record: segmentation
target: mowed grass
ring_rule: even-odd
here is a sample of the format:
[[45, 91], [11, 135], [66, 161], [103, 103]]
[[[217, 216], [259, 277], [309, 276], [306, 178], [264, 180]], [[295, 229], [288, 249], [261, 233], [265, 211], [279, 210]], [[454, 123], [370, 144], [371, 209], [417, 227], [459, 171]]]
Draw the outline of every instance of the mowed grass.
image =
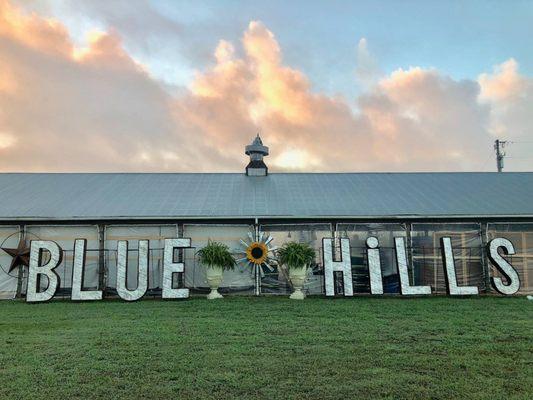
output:
[[186, 399], [392, 399], [461, 398], [484, 399], [533, 398], [533, 303], [523, 298], [480, 297], [474, 298], [362, 298], [340, 299], [309, 298], [301, 302], [280, 298], [229, 297], [211, 302], [201, 298], [178, 301], [147, 300], [134, 303], [111, 301], [76, 303], [61, 301], [33, 305], [9, 301], [0, 301], [0, 399], [68, 399], [83, 398], [114, 399], [163, 398]]

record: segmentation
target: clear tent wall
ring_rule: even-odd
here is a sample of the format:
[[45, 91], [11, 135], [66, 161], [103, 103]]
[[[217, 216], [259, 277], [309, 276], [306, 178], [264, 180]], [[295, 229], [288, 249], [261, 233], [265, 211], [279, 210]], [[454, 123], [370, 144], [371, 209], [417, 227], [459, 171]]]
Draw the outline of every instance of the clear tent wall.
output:
[[[457, 276], [459, 285], [477, 285], [481, 291], [490, 291], [488, 284], [490, 276], [498, 274], [496, 270], [487, 264], [484, 244], [493, 237], [507, 237], [515, 246], [516, 254], [508, 257], [519, 273], [521, 284], [520, 294], [533, 293], [533, 223], [341, 223], [334, 224], [326, 223], [301, 224], [297, 223], [259, 224], [258, 230], [272, 236], [272, 247], [277, 248], [290, 241], [307, 242], [315, 249], [317, 255], [309, 270], [305, 289], [308, 294], [322, 294], [324, 290], [324, 271], [322, 261], [322, 238], [345, 237], [350, 238], [352, 273], [355, 293], [366, 294], [370, 292], [365, 240], [372, 235], [379, 239], [385, 293], [399, 293], [399, 283], [394, 248], [394, 237], [405, 237], [410, 263], [410, 279], [413, 284], [430, 285], [434, 293], [445, 293], [446, 289], [440, 245], [441, 237], [451, 237]], [[206, 293], [208, 289], [205, 271], [198, 261], [197, 251], [211, 239], [227, 244], [237, 260], [242, 258], [244, 249], [242, 242], [256, 228], [250, 224], [178, 224], [150, 224], [106, 225], [102, 229], [95, 225], [27, 225], [23, 227], [16, 225], [0, 225], [0, 247], [15, 248], [23, 236], [28, 240], [53, 240], [63, 248], [63, 261], [56, 271], [60, 277], [60, 296], [69, 296], [71, 289], [74, 239], [87, 238], [87, 251], [84, 287], [88, 289], [105, 285], [106, 295], [114, 295], [116, 287], [116, 253], [118, 240], [128, 240], [128, 281], [135, 285], [137, 280], [138, 240], [145, 239], [150, 240], [149, 275], [149, 295], [159, 295], [161, 286], [164, 238], [191, 237], [193, 247], [179, 252], [178, 257], [185, 262], [186, 268], [182, 284], [191, 289], [193, 293]], [[236, 294], [256, 294], [254, 270], [246, 261], [240, 261], [234, 271], [225, 271], [222, 292]], [[20, 276], [17, 269], [9, 272], [11, 256], [0, 250], [0, 298], [14, 298], [18, 292], [25, 294], [25, 276]], [[273, 260], [268, 267], [261, 268], [260, 289], [261, 294], [289, 294], [291, 290], [286, 271]]]

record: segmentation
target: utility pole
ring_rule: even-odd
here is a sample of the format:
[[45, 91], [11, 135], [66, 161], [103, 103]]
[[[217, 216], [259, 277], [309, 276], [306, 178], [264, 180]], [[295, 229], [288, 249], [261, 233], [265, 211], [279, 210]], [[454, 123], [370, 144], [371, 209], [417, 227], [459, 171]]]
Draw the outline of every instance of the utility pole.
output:
[[497, 168], [498, 172], [502, 172], [503, 171], [504, 163], [504, 156], [506, 155], [504, 150], [505, 144], [506, 146], [507, 141], [502, 141], [496, 138], [495, 142], [494, 147], [496, 154]]

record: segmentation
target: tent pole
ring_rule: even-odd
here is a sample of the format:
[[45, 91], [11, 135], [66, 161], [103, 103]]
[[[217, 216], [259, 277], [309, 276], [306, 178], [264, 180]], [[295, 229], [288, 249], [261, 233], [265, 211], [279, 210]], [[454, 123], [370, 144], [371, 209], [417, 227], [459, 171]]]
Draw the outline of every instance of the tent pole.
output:
[[[17, 286], [15, 297], [15, 298], [19, 298], [19, 299], [23, 297], [22, 292], [23, 281], [24, 275], [24, 266], [21, 265], [18, 269]], [[26, 229], [25, 225], [21, 224], [20, 226], [19, 224], [19, 241], [21, 240], [25, 240], [26, 236]]]
[[[184, 224], [182, 223], [177, 223], [177, 237], [179, 238], [183, 238], [184, 236]], [[185, 272], [180, 274], [176, 274], [178, 278], [178, 287], [185, 287]], [[178, 250], [178, 262], [183, 263], [185, 263], [185, 249], [181, 248], [179, 249]]]
[[[255, 295], [258, 296], [261, 294], [261, 275], [260, 270], [261, 266], [256, 264], [255, 265]], [[254, 240], [258, 241], [260, 232], [259, 231], [259, 227], [258, 218], [255, 218], [254, 229], [255, 235]]]
[[481, 262], [484, 280], [485, 288], [484, 293], [490, 293], [490, 267], [487, 261], [487, 256], [486, 252], [487, 248], [488, 232], [488, 223], [486, 222], [480, 224], [481, 247]]
[[105, 257], [105, 226], [102, 224], [98, 224], [98, 240], [99, 244], [98, 265], [98, 287], [102, 292], [102, 296], [105, 297], [106, 285]]

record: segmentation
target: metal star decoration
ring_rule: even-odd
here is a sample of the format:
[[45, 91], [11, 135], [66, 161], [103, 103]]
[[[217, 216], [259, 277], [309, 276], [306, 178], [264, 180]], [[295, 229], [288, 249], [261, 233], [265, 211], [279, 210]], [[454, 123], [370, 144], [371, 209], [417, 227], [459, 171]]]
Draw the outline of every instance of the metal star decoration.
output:
[[8, 273], [9, 273], [19, 266], [29, 266], [30, 248], [26, 246], [26, 241], [22, 238], [19, 243], [17, 248], [2, 248], [3, 252], [4, 251], [13, 257], [9, 269]]

